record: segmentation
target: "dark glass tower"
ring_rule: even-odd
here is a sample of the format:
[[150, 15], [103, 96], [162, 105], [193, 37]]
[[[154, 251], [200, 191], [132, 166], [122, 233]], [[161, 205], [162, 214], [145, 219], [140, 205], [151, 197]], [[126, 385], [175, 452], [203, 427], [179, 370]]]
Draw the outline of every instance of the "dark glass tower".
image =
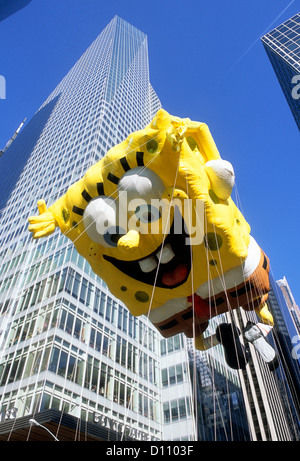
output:
[[300, 358], [298, 352], [298, 348], [294, 345], [298, 343], [299, 333], [297, 329], [297, 325], [294, 321], [292, 309], [290, 310], [282, 292], [275, 280], [271, 276], [271, 288], [268, 302], [273, 314], [276, 328], [276, 334], [272, 337], [280, 359], [280, 366], [276, 371], [276, 378], [284, 390], [281, 396], [283, 404], [287, 409], [286, 413], [291, 432], [298, 441], [300, 437]]
[[297, 125], [300, 131], [300, 12], [285, 22], [262, 37], [262, 42], [272, 65]]
[[14, 14], [28, 5], [31, 1], [32, 0], [0, 0], [0, 21], [4, 20], [5, 19]]

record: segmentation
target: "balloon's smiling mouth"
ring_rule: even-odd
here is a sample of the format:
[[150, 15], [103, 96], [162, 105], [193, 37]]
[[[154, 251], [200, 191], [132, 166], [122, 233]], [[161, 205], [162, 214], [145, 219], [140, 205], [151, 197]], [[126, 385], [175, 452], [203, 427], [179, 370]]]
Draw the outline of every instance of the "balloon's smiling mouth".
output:
[[164, 288], [175, 288], [183, 284], [187, 279], [190, 273], [191, 267], [191, 248], [188, 242], [189, 236], [186, 232], [183, 217], [182, 219], [181, 233], [175, 232], [174, 225], [174, 219], [169, 233], [162, 244], [154, 252], [143, 259], [131, 261], [125, 261], [105, 255], [103, 255], [104, 259], [111, 263], [119, 270], [128, 276], [140, 282], [153, 286]]

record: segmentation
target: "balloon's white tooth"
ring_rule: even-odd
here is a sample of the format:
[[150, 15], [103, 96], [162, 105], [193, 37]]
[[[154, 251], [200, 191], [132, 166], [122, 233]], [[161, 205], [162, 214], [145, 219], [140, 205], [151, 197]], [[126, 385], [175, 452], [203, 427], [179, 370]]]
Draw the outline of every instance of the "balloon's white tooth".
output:
[[163, 249], [159, 251], [156, 255], [156, 256], [161, 263], [164, 264], [165, 264], [171, 261], [175, 255], [170, 244], [165, 244], [167, 245], [164, 245]]
[[139, 265], [141, 270], [146, 273], [153, 271], [157, 266], [157, 262], [155, 257], [153, 256], [152, 256], [145, 259], [139, 261]]

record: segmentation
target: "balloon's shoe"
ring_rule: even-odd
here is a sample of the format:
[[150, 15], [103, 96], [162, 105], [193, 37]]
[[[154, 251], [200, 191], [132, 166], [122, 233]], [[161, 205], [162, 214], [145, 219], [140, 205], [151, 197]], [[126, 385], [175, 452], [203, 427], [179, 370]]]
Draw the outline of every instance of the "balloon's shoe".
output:
[[233, 324], [223, 323], [217, 326], [216, 333], [216, 337], [219, 342], [223, 345], [225, 358], [226, 362], [231, 368], [236, 369], [244, 369], [246, 366], [249, 359], [248, 353], [240, 341], [239, 337], [240, 333], [239, 329]]
[[255, 324], [249, 321], [243, 331], [243, 334], [246, 340], [253, 345], [256, 350], [265, 362], [269, 365], [270, 369], [275, 370], [278, 366], [278, 361], [277, 357], [276, 352], [273, 347], [269, 344], [265, 338], [270, 330], [264, 325], [259, 326], [259, 324]]

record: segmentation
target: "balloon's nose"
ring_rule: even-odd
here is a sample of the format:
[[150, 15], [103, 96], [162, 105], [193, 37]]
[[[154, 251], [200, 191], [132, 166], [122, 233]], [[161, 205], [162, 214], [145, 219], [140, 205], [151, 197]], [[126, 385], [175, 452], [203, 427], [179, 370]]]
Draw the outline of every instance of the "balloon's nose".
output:
[[118, 243], [118, 247], [120, 250], [124, 250], [127, 252], [128, 250], [137, 249], [139, 245], [140, 241], [140, 233], [135, 230], [129, 230], [128, 233], [119, 238]]

